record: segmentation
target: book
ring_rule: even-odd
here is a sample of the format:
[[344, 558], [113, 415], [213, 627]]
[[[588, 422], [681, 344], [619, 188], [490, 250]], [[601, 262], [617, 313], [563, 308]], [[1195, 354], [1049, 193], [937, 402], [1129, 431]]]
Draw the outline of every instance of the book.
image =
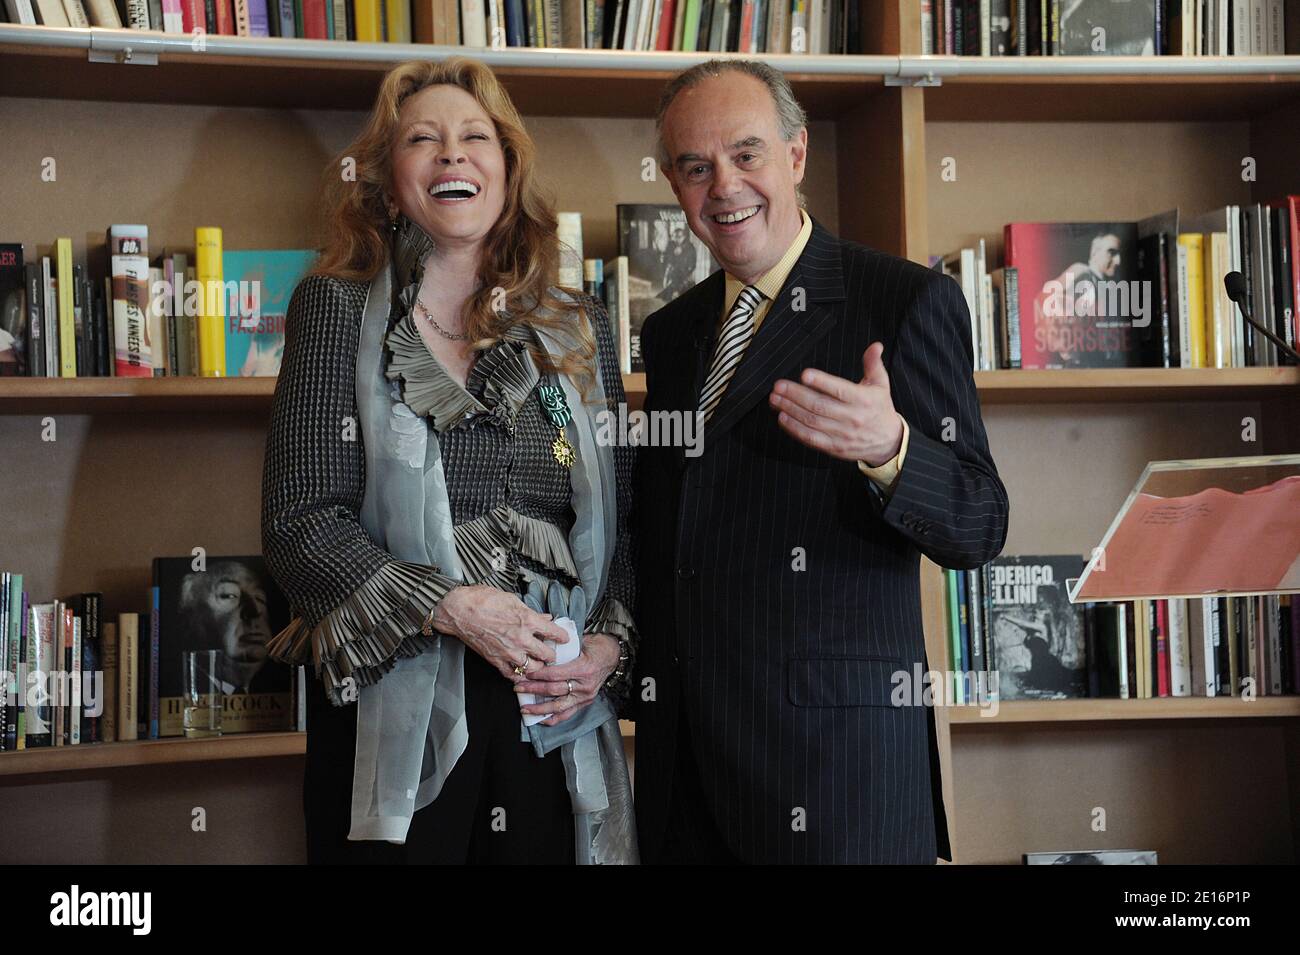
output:
[[266, 656], [266, 643], [289, 622], [288, 602], [269, 574], [261, 555], [245, 556], [208, 556], [200, 569], [195, 569], [193, 556], [153, 559], [153, 577], [157, 603], [158, 656], [158, 735], [162, 737], [184, 735], [182, 654], [188, 650], [221, 650], [218, 675], [225, 698], [221, 730], [223, 734], [291, 728], [292, 669]]
[[23, 258], [23, 246], [19, 243], [1, 243], [0, 248], [0, 377], [16, 377], [27, 375], [27, 334], [28, 312], [26, 296], [27, 272]]
[[225, 364], [228, 377], [278, 376], [284, 346], [287, 306], [294, 289], [315, 261], [316, 253], [309, 250], [242, 250], [223, 252], [222, 266], [227, 294], [225, 330]]
[[201, 288], [200, 309], [197, 326], [199, 334], [200, 374], [205, 377], [225, 377], [227, 373], [225, 355], [225, 307], [224, 280], [222, 270], [222, 230], [217, 227], [200, 227], [195, 229], [195, 262], [196, 278]]
[[103, 678], [102, 713], [99, 722], [99, 742], [113, 742], [117, 741], [118, 711], [118, 650], [117, 623], [103, 622], [102, 628], [100, 662]]
[[1062, 5], [1059, 20], [1057, 54], [1062, 55], [1100, 55], [1151, 56], [1156, 54], [1157, 0], [1076, 0]]
[[60, 377], [73, 378], [77, 376], [76, 348], [77, 344], [74, 309], [74, 269], [71, 238], [61, 237], [56, 240], [57, 272], [57, 299], [59, 338], [60, 345], [58, 357]]
[[152, 348], [147, 321], [149, 290], [148, 228], [143, 225], [112, 225], [108, 231], [107, 242], [110, 267], [112, 318], [114, 329], [114, 375], [120, 377], [152, 377]]
[[1078, 578], [1085, 564], [1081, 556], [1071, 555], [1044, 556], [1002, 556], [989, 563], [988, 668], [999, 672], [1000, 700], [1073, 698], [1086, 696], [1087, 680], [1082, 607], [1070, 603], [1066, 589], [1066, 578]]
[[1006, 266], [1018, 268], [1022, 368], [1129, 367], [1140, 364], [1141, 352], [1133, 332], [1135, 324], [1147, 325], [1152, 316], [1149, 288], [1138, 279], [1136, 254], [1137, 230], [1135, 223], [1021, 223], [1007, 224], [1004, 237]]
[[619, 256], [604, 262], [603, 271], [604, 286], [603, 291], [607, 313], [617, 342], [621, 372], [628, 375], [632, 370], [630, 344], [630, 334], [628, 290], [628, 260], [626, 256]]
[[1022, 857], [1025, 865], [1157, 865], [1157, 852], [1153, 850], [1079, 850], [1063, 852], [1038, 852], [1024, 853]]
[[569, 289], [582, 289], [583, 234], [581, 212], [557, 212], [557, 234], [558, 250], [556, 284], [561, 287]]
[[139, 680], [139, 625], [138, 614], [133, 612], [120, 612], [116, 626], [118, 675], [117, 682], [117, 704], [116, 733], [118, 741], [129, 741], [138, 739]]
[[708, 248], [690, 231], [684, 210], [674, 204], [618, 204], [619, 256], [626, 256], [628, 261], [627, 287], [630, 364], [630, 372], [645, 371], [640, 349], [640, 331], [646, 317], [666, 305], [710, 275], [717, 267]]

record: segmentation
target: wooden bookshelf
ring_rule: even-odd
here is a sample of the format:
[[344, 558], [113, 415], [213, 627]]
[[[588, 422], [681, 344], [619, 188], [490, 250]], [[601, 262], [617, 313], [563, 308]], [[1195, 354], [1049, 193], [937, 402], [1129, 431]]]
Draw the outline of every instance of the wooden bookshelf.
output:
[[1300, 395], [1300, 367], [1261, 367], [1222, 369], [1174, 369], [1134, 368], [1130, 369], [1004, 370], [975, 372], [975, 377], [982, 403], [1167, 402], [1237, 400], [1243, 401]]
[[1091, 699], [1036, 701], [1008, 701], [1000, 704], [995, 716], [985, 716], [978, 707], [953, 707], [948, 710], [950, 723], [956, 727], [1004, 726], [1010, 724], [1033, 724], [1063, 722], [1167, 720], [1172, 719], [1256, 719], [1300, 717], [1300, 696], [1264, 696], [1248, 702], [1238, 698], [1212, 698], [1198, 697], [1147, 699]]
[[40, 748], [0, 753], [0, 777], [96, 770], [126, 767], [304, 755], [307, 735], [302, 732], [265, 732], [192, 739], [181, 737], [161, 739]]
[[[1226, 369], [1127, 369], [1003, 370], [974, 373], [983, 404], [1257, 400], [1295, 395], [1300, 389], [1300, 367]], [[0, 379], [0, 414], [186, 412], [240, 412], [269, 409], [275, 386], [274, 378], [219, 378], [167, 377], [163, 378]], [[624, 386], [630, 406], [639, 407], [645, 398], [645, 374], [624, 375]]]
[[[44, 244], [68, 234], [80, 259], [112, 222], [148, 222], [152, 249], [191, 247], [196, 224], [223, 224], [229, 248], [309, 248], [318, 174], [358, 128], [384, 70], [402, 59], [456, 52], [482, 59], [501, 74], [538, 142], [540, 166], [560, 208], [583, 212], [585, 254], [605, 258], [615, 253], [614, 203], [673, 201], [666, 184], [639, 179], [640, 160], [653, 152], [653, 108], [666, 77], [708, 55], [552, 50], [481, 50], [215, 37], [198, 53], [181, 36], [0, 26], [0, 110], [27, 135], [0, 139], [0, 166], [19, 172], [1, 240]], [[920, 57], [920, 0], [862, 0], [865, 57], [767, 57], [787, 73], [811, 118], [808, 207], [832, 232], [919, 261], [984, 237], [994, 262], [1008, 221], [1137, 219], [1176, 206], [1190, 212], [1300, 192], [1300, 56], [1196, 59]], [[958, 862], [1018, 862], [1021, 851], [1085, 845], [1080, 821], [1098, 803], [1125, 808], [1105, 844], [1155, 845], [1163, 862], [1297, 861], [1300, 851], [1300, 702], [1266, 696], [1249, 705], [1236, 700], [1006, 702], [992, 721], [964, 708], [938, 708], [938, 727], [950, 828]], [[138, 609], [151, 557], [204, 544], [210, 553], [256, 553], [262, 453], [273, 381], [233, 379], [0, 380], [0, 480], [27, 490], [30, 506], [14, 508], [0, 542], [0, 565], [26, 571], [35, 594], [102, 590], [109, 610]], [[975, 374], [991, 446], [1012, 501], [1007, 553], [1086, 553], [1096, 545], [1147, 460], [1300, 451], [1300, 369], [983, 371]], [[126, 830], [150, 825], [152, 812], [189, 812], [195, 792], [166, 765], [300, 754], [302, 736], [267, 733], [262, 739], [175, 740], [0, 755], [0, 774], [22, 784], [0, 787], [0, 817], [27, 818], [35, 809], [76, 820], [89, 800]], [[285, 795], [262, 851], [281, 861], [300, 861], [301, 778], [285, 760], [262, 760], [257, 772]], [[946, 663], [943, 616], [935, 611], [936, 573], [928, 563], [922, 577], [930, 665]], [[60, 784], [72, 769], [135, 767], [113, 780], [138, 801]], [[238, 805], [252, 785], [249, 773], [204, 773], [204, 798]], [[61, 855], [103, 863], [120, 859], [73, 827], [59, 836]], [[51, 836], [0, 838], [0, 856], [44, 857]], [[29, 415], [58, 413], [59, 442], [37, 443]], [[59, 159], [59, 182], [40, 183], [37, 171], [46, 155]], [[1259, 421], [1260, 442], [1242, 445], [1242, 417]], [[959, 160], [958, 181], [944, 182], [938, 168], [947, 155]], [[1239, 175], [1244, 156], [1259, 160], [1256, 182]], [[634, 405], [644, 394], [644, 376], [624, 382]], [[1300, 4], [1288, 0], [1292, 39], [1300, 25]], [[208, 861], [234, 862], [214, 841]], [[122, 487], [138, 489], [128, 508], [120, 505]], [[142, 862], [171, 859], [160, 846]]]
[[[197, 739], [175, 738], [51, 747], [0, 753], [0, 785], [9, 777], [25, 777], [55, 773], [96, 771], [120, 768], [306, 755], [306, 733], [294, 731], [252, 733]], [[635, 724], [622, 719], [619, 730], [629, 743], [635, 735]]]
[[[253, 378], [206, 378], [186, 376], [169, 376], [156, 378], [103, 377], [77, 378], [0, 378], [0, 414], [42, 414], [49, 413], [82, 414], [164, 412], [228, 412], [269, 411], [277, 380], [269, 377]], [[640, 373], [623, 376], [629, 404], [639, 408], [644, 398], [645, 376]]]

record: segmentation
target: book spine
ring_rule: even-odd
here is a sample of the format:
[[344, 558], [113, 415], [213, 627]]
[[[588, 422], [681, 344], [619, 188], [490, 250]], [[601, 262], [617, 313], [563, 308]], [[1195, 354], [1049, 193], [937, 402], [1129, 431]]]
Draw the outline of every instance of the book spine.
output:
[[62, 727], [61, 712], [58, 695], [58, 675], [61, 670], [62, 642], [62, 616], [59, 603], [56, 599], [52, 604], [49, 633], [43, 636], [41, 665], [37, 671], [42, 687], [42, 695], [45, 701], [45, 712], [49, 715], [42, 721], [48, 733], [48, 746], [54, 747], [62, 745], [61, 731]]
[[80, 745], [82, 741], [81, 726], [83, 716], [82, 699], [82, 660], [84, 635], [82, 618], [70, 609], [71, 619], [70, 660], [69, 673], [70, 691], [68, 725], [68, 741], [70, 745]]
[[181, 0], [162, 0], [161, 4], [162, 18], [162, 30], [167, 33], [180, 34], [185, 32], [184, 25], [184, 18]]
[[146, 341], [148, 260], [145, 256], [127, 255], [115, 255], [110, 258], [112, 285], [112, 300], [115, 334], [115, 375], [121, 377], [152, 377], [151, 358], [147, 351]]
[[117, 29], [122, 28], [122, 22], [113, 0], [87, 0], [86, 9], [91, 25], [104, 28]]
[[73, 284], [74, 280], [71, 242], [71, 238], [57, 238], [56, 243], [57, 269], [57, 301], [60, 341], [59, 366], [60, 377], [69, 378], [76, 378], [76, 346], [75, 319], [73, 309]]
[[116, 623], [104, 622], [103, 627], [100, 662], [103, 682], [102, 711], [99, 723], [99, 742], [117, 742], [118, 712], [118, 675], [119, 669], [117, 627]]
[[195, 229], [196, 276], [200, 290], [199, 334], [200, 374], [205, 377], [225, 377], [225, 301], [222, 262], [222, 230], [217, 227], [200, 227]]
[[118, 694], [117, 738], [121, 741], [130, 741], [138, 739], [138, 706], [139, 700], [138, 677], [139, 668], [138, 625], [138, 615], [131, 612], [121, 612], [118, 616], [117, 632], [118, 642]]
[[45, 355], [45, 341], [43, 307], [43, 282], [40, 266], [36, 263], [29, 263], [25, 265], [26, 299], [28, 314], [27, 373], [29, 377], [42, 377], [46, 376]]
[[383, 25], [381, 20], [379, 0], [355, 0], [354, 12], [357, 34], [357, 41], [362, 42], [381, 42], [383, 34]]
[[154, 586], [151, 591], [149, 670], [149, 739], [159, 739], [160, 730], [159, 670], [160, 666], [160, 587]]
[[0, 751], [8, 750], [10, 711], [15, 694], [10, 675], [16, 671], [8, 664], [11, 642], [11, 620], [15, 612], [11, 598], [11, 573], [6, 571], [0, 571], [0, 671], [3, 675], [3, 686], [0, 691]]
[[148, 3], [147, 0], [124, 0], [126, 16], [126, 25], [128, 29], [150, 30]]
[[1118, 694], [1121, 699], [1129, 699], [1132, 695], [1130, 672], [1129, 634], [1130, 604], [1120, 604], [1115, 607], [1116, 625], [1116, 641], [1118, 689]]
[[1216, 674], [1217, 666], [1217, 657], [1216, 640], [1218, 624], [1217, 603], [1216, 598], [1202, 598], [1200, 601], [1202, 617], [1202, 650], [1205, 662], [1204, 668], [1202, 692], [1208, 699], [1217, 696]]
[[1191, 660], [1187, 620], [1187, 603], [1185, 599], [1169, 599], [1168, 606], [1170, 672], [1170, 695], [1176, 697], [1185, 697], [1192, 695], [1191, 676]]

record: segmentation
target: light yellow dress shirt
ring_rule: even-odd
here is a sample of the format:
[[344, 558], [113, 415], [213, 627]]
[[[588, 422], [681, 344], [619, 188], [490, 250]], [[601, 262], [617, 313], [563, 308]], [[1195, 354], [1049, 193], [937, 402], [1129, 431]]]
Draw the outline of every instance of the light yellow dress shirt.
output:
[[[802, 226], [793, 243], [779, 261], [753, 284], [763, 297], [755, 310], [754, 323], [756, 333], [773, 302], [805, 248], [812, 232], [812, 221], [804, 210], [800, 209]], [[858, 465], [864, 474], [886, 494], [891, 490], [901, 468], [908, 445], [909, 430], [907, 422], [900, 416], [903, 431], [899, 453], [892, 459], [873, 469], [859, 460]], [[723, 323], [746, 283], [726, 272], [724, 306], [721, 318]]]

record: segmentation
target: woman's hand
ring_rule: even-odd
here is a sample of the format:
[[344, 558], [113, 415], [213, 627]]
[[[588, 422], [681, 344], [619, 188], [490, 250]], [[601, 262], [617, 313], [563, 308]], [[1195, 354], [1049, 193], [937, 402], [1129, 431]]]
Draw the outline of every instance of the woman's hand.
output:
[[532, 693], [549, 698], [520, 708], [523, 714], [551, 714], [543, 723], [547, 725], [555, 725], [571, 718], [594, 700], [608, 677], [618, 665], [620, 654], [618, 640], [609, 634], [594, 633], [583, 636], [581, 654], [571, 663], [546, 667], [534, 672], [531, 678], [517, 682], [515, 688], [517, 693]]
[[451, 589], [436, 605], [431, 621], [434, 628], [459, 639], [491, 664], [507, 679], [516, 682], [526, 679], [514, 669], [522, 663], [526, 672], [541, 669], [541, 665], [555, 660], [555, 650], [544, 641], [568, 642], [568, 634], [552, 620], [551, 615], [538, 613], [527, 607], [519, 597], [486, 585], [461, 585]]

